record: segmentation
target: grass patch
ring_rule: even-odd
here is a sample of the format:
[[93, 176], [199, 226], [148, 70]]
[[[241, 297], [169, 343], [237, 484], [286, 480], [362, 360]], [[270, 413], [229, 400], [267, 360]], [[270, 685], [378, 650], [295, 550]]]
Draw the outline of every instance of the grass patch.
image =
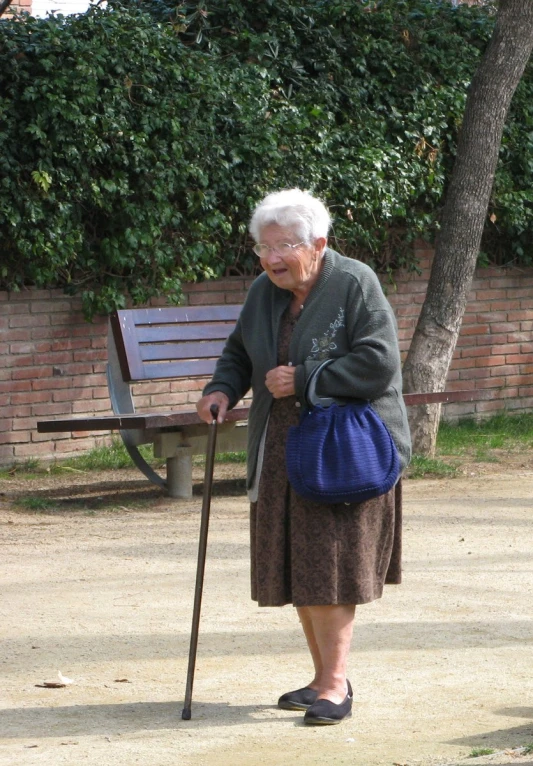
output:
[[[96, 447], [81, 455], [52, 463], [47, 466], [41, 465], [38, 459], [31, 458], [21, 463], [15, 463], [10, 468], [0, 471], [0, 479], [9, 479], [15, 476], [29, 480], [38, 478], [45, 473], [54, 475], [63, 475], [68, 472], [84, 472], [127, 469], [133, 468], [134, 464], [120, 438], [116, 436], [109, 444]], [[152, 445], [139, 445], [139, 451], [148, 464], [155, 468], [159, 468], [165, 465], [165, 458], [154, 458]], [[244, 450], [240, 452], [225, 452], [216, 454], [216, 462], [221, 463], [245, 463], [247, 454]], [[193, 464], [198, 465], [205, 465], [205, 455], [193, 456]]]
[[439, 459], [433, 459], [418, 455], [414, 455], [406, 473], [408, 478], [422, 478], [430, 476], [435, 477], [455, 477], [458, 473], [458, 469], [454, 466], [447, 463]]
[[247, 459], [247, 454], [245, 450], [240, 452], [226, 452], [218, 454], [216, 459], [220, 462], [229, 463], [245, 463]]
[[[115, 470], [135, 467], [125, 447], [119, 438], [114, 438], [110, 445], [97, 447], [82, 455], [53, 464], [50, 468], [50, 473], [59, 473], [70, 470], [76, 471]], [[139, 451], [143, 457], [152, 467], [157, 468], [165, 465], [165, 458], [154, 458], [152, 445], [139, 445]], [[232, 463], [242, 463], [246, 461], [246, 451], [235, 453], [219, 453], [216, 458], [217, 462]], [[193, 458], [194, 464], [204, 464], [205, 456], [200, 455]]]
[[437, 448], [440, 454], [458, 455], [477, 450], [480, 455], [486, 456], [489, 450], [504, 449], [520, 449], [533, 447], [533, 413], [522, 413], [515, 415], [506, 414], [502, 413], [480, 421], [468, 418], [456, 423], [441, 422], [437, 440]]
[[[217, 453], [216, 458], [216, 463], [237, 463], [239, 464], [246, 463], [247, 455], [246, 451], [242, 451], [238, 452], [229, 452]], [[205, 464], [205, 455], [198, 455], [193, 457], [193, 463], [196, 465], [201, 465]]]
[[527, 744], [529, 745], [524, 746], [523, 751], [524, 754], [532, 754], [533, 752], [533, 743]]
[[56, 503], [48, 499], [36, 497], [23, 497], [15, 500], [14, 504], [24, 510], [36, 512], [46, 512], [56, 507]]
[[28, 458], [27, 460], [21, 463], [16, 462], [8, 468], [0, 471], [0, 478], [4, 479], [8, 479], [16, 475], [20, 474], [28, 478], [37, 478], [41, 472], [39, 460], [35, 458]]
[[485, 448], [476, 448], [472, 457], [475, 462], [494, 463], [498, 463], [499, 461], [498, 457]]
[[[56, 463], [50, 466], [50, 472], [53, 473], [71, 469], [84, 471], [105, 470], [117, 470], [133, 467], [133, 463], [121, 440], [117, 437], [108, 445], [96, 447], [79, 456]], [[154, 459], [152, 445], [140, 445], [139, 451], [146, 461], [152, 465], [162, 464]]]
[[493, 748], [473, 748], [469, 756], [468, 757], [473, 758], [482, 757], [480, 756], [490, 755], [496, 752]]
[[515, 414], [501, 413], [478, 422], [472, 418], [467, 418], [458, 422], [441, 422], [439, 429], [436, 448], [436, 458], [432, 459], [415, 455], [406, 473], [409, 478], [437, 477], [450, 477], [460, 474], [461, 458], [480, 463], [498, 463], [501, 459], [501, 451], [520, 452], [533, 448], [533, 413], [525, 413]]

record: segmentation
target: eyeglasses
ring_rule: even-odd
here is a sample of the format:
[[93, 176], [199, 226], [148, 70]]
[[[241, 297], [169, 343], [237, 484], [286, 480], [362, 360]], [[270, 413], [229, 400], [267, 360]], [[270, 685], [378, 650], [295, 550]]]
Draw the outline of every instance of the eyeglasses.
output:
[[272, 252], [276, 253], [283, 258], [289, 256], [293, 250], [305, 244], [304, 241], [296, 244], [282, 243], [275, 246], [270, 246], [260, 243], [254, 245], [253, 250], [256, 255], [260, 258], [265, 258]]

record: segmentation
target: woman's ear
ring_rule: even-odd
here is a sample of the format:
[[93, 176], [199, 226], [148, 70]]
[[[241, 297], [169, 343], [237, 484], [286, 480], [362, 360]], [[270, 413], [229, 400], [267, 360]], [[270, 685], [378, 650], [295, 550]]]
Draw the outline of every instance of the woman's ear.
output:
[[317, 258], [322, 256], [322, 255], [327, 243], [327, 239], [324, 237], [318, 237], [314, 242], [315, 254]]

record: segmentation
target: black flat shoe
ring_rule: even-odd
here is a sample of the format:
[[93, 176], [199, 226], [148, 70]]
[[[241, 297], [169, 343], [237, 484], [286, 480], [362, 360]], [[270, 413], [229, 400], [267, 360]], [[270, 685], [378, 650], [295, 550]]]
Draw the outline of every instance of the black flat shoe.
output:
[[308, 687], [305, 687], [300, 689], [288, 692], [281, 696], [278, 701], [278, 707], [282, 709], [301, 711], [306, 710], [317, 700], [317, 691]]
[[329, 725], [338, 724], [343, 720], [351, 716], [352, 712], [353, 694], [351, 686], [349, 681], [347, 681], [348, 692], [343, 702], [338, 704], [326, 699], [317, 699], [307, 710], [304, 717], [304, 723], [308, 725]]

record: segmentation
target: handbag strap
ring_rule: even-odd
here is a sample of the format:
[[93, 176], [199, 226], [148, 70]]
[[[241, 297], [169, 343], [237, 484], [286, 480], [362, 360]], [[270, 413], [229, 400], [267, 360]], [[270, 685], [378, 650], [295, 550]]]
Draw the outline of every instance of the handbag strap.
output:
[[312, 407], [316, 405], [327, 407], [335, 403], [335, 399], [327, 397], [319, 397], [316, 393], [316, 388], [318, 377], [322, 370], [331, 364], [335, 359], [327, 359], [313, 369], [306, 382], [304, 393], [304, 398], [307, 404]]

